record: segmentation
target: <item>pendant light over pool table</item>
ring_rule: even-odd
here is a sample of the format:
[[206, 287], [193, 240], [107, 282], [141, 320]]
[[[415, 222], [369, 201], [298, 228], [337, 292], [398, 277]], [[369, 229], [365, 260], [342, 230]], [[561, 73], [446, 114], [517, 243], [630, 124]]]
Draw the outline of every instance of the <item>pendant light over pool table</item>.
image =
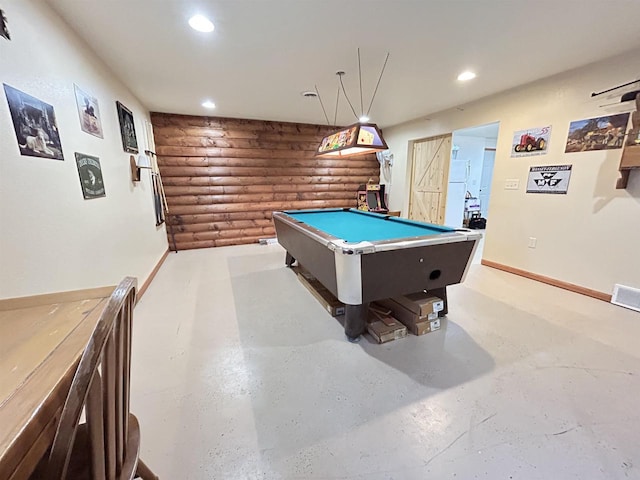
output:
[[[346, 157], [370, 153], [374, 153], [389, 149], [378, 126], [374, 123], [368, 123], [370, 111], [389, 57], [388, 52], [375, 88], [370, 104], [366, 113], [364, 112], [362, 94], [362, 85], [360, 61], [360, 52], [358, 48], [358, 63], [360, 86], [361, 116], [357, 115], [353, 106], [347, 95], [342, 79], [345, 72], [339, 71], [335, 74], [339, 77], [339, 82], [334, 120], [334, 126], [337, 114], [338, 102], [341, 89], [352, 111], [358, 122], [347, 127], [338, 130], [324, 137], [316, 151], [316, 157]], [[326, 119], [329, 122], [325, 109], [316, 87], [316, 91]]]

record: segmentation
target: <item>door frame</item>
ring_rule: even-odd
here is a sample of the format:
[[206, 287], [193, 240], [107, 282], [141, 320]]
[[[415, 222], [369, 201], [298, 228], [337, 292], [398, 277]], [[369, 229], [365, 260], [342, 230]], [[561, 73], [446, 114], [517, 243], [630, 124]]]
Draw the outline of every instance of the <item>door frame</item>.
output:
[[482, 204], [482, 186], [483, 188], [482, 178], [483, 176], [487, 152], [493, 152], [494, 156], [493, 163], [491, 170], [491, 180], [489, 183], [489, 194], [485, 196], [487, 197], [485, 206], [481, 206], [481, 213], [484, 213], [483, 217], [488, 219], [488, 212], [489, 202], [491, 195], [493, 183], [493, 178], [495, 167], [496, 153], [497, 149], [492, 147], [485, 147], [484, 153], [483, 164], [483, 170], [481, 176], [479, 187], [479, 193], [478, 197]]

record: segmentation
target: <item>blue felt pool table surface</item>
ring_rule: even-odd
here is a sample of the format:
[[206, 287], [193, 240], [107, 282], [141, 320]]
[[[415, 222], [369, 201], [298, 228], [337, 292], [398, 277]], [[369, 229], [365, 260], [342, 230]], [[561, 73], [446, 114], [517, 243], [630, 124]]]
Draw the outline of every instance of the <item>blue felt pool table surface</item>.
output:
[[395, 240], [399, 239], [443, 234], [455, 231], [451, 228], [394, 217], [351, 209], [347, 210], [339, 209], [331, 209], [327, 210], [307, 210], [287, 211], [283, 212], [295, 219], [335, 237], [350, 242]]

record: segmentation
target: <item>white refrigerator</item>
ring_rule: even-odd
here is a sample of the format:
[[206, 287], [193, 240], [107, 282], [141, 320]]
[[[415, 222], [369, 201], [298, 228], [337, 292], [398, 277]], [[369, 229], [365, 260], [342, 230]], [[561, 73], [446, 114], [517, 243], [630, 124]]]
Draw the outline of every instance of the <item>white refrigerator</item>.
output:
[[465, 198], [467, 190], [467, 183], [470, 165], [468, 159], [453, 159], [452, 157], [449, 172], [448, 186], [446, 199], [445, 218], [445, 225], [454, 228], [459, 228], [463, 226], [465, 203]]

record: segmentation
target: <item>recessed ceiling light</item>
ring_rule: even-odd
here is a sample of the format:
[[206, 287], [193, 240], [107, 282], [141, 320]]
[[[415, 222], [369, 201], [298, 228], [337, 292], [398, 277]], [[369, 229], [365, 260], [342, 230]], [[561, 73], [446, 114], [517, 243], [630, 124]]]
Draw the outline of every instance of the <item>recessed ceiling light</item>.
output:
[[367, 116], [364, 115], [360, 117], [359, 120], [360, 123], [364, 123], [369, 122], [370, 118]]
[[464, 72], [463, 72], [456, 78], [460, 81], [467, 81], [476, 78], [476, 74], [474, 72], [470, 71], [466, 71]]
[[212, 22], [207, 18], [202, 15], [198, 14], [191, 17], [188, 22], [191, 27], [195, 30], [201, 32], [208, 33], [214, 31], [214, 26]]
[[215, 103], [209, 100], [202, 102], [202, 106], [209, 109], [213, 109], [216, 107]]

